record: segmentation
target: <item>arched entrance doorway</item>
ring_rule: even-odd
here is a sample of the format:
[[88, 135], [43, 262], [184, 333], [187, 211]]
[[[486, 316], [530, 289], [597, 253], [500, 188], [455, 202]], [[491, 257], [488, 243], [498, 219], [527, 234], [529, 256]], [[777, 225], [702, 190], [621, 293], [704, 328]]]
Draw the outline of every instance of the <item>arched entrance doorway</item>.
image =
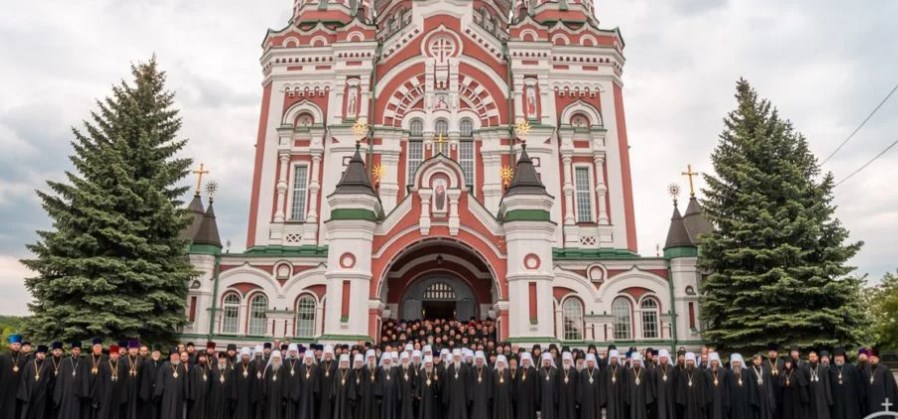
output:
[[401, 307], [400, 318], [404, 320], [439, 319], [448, 319], [467, 320], [473, 317], [478, 317], [478, 304], [472, 289], [456, 277], [444, 274], [437, 274], [428, 276], [416, 281], [407, 288], [401, 300], [400, 307]]

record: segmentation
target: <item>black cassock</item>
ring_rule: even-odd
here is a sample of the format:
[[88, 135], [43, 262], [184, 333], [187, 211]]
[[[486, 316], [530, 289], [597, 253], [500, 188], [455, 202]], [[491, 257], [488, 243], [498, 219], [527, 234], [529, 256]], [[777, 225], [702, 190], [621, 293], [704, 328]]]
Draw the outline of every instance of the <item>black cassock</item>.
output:
[[258, 383], [257, 372], [260, 376], [262, 371], [257, 371], [255, 363], [251, 362], [245, 363], [241, 360], [235, 366], [232, 374], [231, 393], [229, 397], [233, 406], [232, 419], [255, 419], [255, 411], [254, 409], [257, 398], [261, 392]]
[[728, 390], [729, 371], [719, 367], [715, 370], [709, 368], [705, 370], [707, 377], [709, 402], [707, 419], [726, 419], [728, 408], [729, 410]]
[[354, 418], [359, 419], [375, 419], [379, 418], [380, 411], [376, 393], [379, 385], [378, 368], [376, 367], [371, 368], [366, 364], [363, 368], [361, 374], [361, 379], [356, 392], [357, 402], [354, 413]]
[[188, 387], [187, 406], [188, 418], [193, 419], [209, 419], [209, 400], [211, 372], [205, 364], [201, 365], [198, 363], [191, 368], [188, 379]]
[[573, 366], [566, 370], [562, 368], [558, 370], [556, 382], [557, 404], [557, 417], [563, 419], [577, 417], [577, 389], [579, 384], [578, 379], [578, 371]]
[[625, 371], [627, 392], [626, 399], [628, 407], [629, 419], [648, 419], [648, 407], [654, 402], [654, 391], [652, 371], [645, 368], [632, 368]]
[[774, 403], [771, 409], [773, 413], [773, 419], [779, 419], [782, 417], [782, 395], [783, 395], [780, 378], [783, 373], [784, 363], [782, 359], [772, 360], [768, 358], [761, 362], [764, 368], [770, 377], [770, 383], [774, 397]]
[[679, 369], [670, 365], [659, 365], [654, 370], [653, 378], [654, 384], [654, 393], [656, 401], [655, 408], [657, 419], [675, 419], [677, 410], [675, 396], [677, 376]]
[[59, 412], [58, 419], [79, 419], [81, 411], [82, 397], [85, 397], [87, 390], [87, 376], [89, 373], [87, 364], [83, 358], [79, 357], [66, 357], [61, 362], [58, 375], [55, 377], [53, 401]]
[[58, 358], [52, 356], [48, 356], [46, 361], [49, 365], [50, 371], [50, 379], [48, 384], [47, 401], [48, 406], [46, 412], [46, 417], [50, 419], [54, 419], [60, 416], [59, 409], [54, 402], [55, 389], [60, 368], [65, 358], [62, 356]]
[[537, 416], [537, 399], [539, 392], [539, 379], [537, 370], [531, 366], [527, 368], [518, 368], [517, 375], [515, 379], [514, 388], [515, 412], [517, 418], [524, 419], [535, 419]]
[[487, 365], [479, 367], [475, 365], [471, 369], [471, 384], [472, 390], [471, 405], [469, 419], [490, 419], [490, 406], [493, 395], [494, 388], [493, 383], [493, 373]]
[[466, 363], [460, 363], [458, 369], [454, 363], [450, 363], [446, 368], [442, 390], [442, 401], [446, 409], [443, 416], [446, 419], [467, 419], [467, 405], [472, 399], [471, 373], [471, 369]]
[[255, 367], [256, 371], [256, 378], [253, 389], [254, 393], [253, 398], [255, 400], [253, 414], [256, 419], [263, 419], [264, 415], [265, 405], [263, 397], [264, 385], [264, 374], [267, 364], [267, 359], [263, 356], [258, 356], [253, 359], [252, 363]]
[[558, 419], [557, 410], [558, 397], [557, 390], [557, 369], [554, 367], [547, 368], [543, 367], [538, 369], [538, 403], [541, 419]]
[[154, 397], [155, 389], [159, 372], [164, 361], [158, 360], [154, 360], [151, 358], [143, 360], [140, 378], [140, 388], [139, 393], [140, 405], [139, 414], [141, 419], [158, 419], [158, 403]]
[[156, 387], [155, 388], [154, 397], [159, 400], [159, 418], [179, 418], [183, 416], [188, 389], [188, 378], [184, 373], [184, 367], [181, 365], [174, 365], [169, 362], [165, 362], [158, 371]]
[[600, 404], [606, 408], [606, 419], [625, 419], [627, 414], [626, 409], [627, 385], [625, 378], [625, 368], [619, 365], [613, 365], [609, 364], [602, 372], [602, 383], [603, 390], [600, 394]]
[[853, 364], [843, 364], [842, 366], [832, 365], [829, 369], [829, 376], [833, 400], [833, 405], [831, 411], [832, 419], [853, 419], [862, 417], [865, 385], [863, 385], [861, 376]]
[[7, 352], [0, 354], [0, 418], [15, 418], [17, 415], [17, 389], [22, 379], [21, 377], [26, 363], [26, 356], [19, 353]]
[[48, 393], [53, 374], [51, 366], [52, 361], [48, 360], [40, 361], [33, 359], [26, 364], [24, 370], [20, 371], [22, 379], [17, 390], [17, 398], [20, 402], [21, 412], [20, 419], [44, 419], [47, 414], [50, 396]]
[[830, 378], [826, 367], [819, 364], [804, 363], [803, 367], [805, 371], [805, 375], [808, 379], [808, 393], [809, 399], [808, 412], [810, 417], [816, 419], [831, 419], [830, 409], [832, 405], [832, 395]]
[[81, 405], [82, 409], [81, 414], [82, 419], [101, 419], [99, 415], [99, 403], [102, 391], [102, 381], [100, 377], [101, 373], [102, 365], [106, 363], [107, 359], [105, 355], [96, 356], [90, 353], [86, 359], [89, 369], [87, 376], [87, 391], [84, 399]]
[[263, 381], [262, 401], [264, 414], [264, 419], [284, 419], [285, 415], [285, 387], [286, 379], [289, 375], [289, 371], [282, 364], [278, 369], [274, 369], [269, 365], [263, 373], [264, 378]]
[[429, 373], [426, 369], [420, 371], [415, 389], [416, 398], [418, 401], [420, 419], [435, 419], [442, 408], [439, 373], [436, 369], [432, 369]]
[[601, 374], [598, 368], [586, 368], [578, 373], [577, 396], [577, 402], [580, 407], [580, 417], [585, 419], [588, 418], [592, 419], [601, 417], [601, 403], [600, 403], [602, 387]]
[[100, 419], [119, 419], [123, 405], [126, 399], [126, 383], [127, 371], [124, 364], [120, 359], [114, 362], [108, 358], [100, 367], [100, 372], [99, 376], [95, 382], [94, 398], [98, 405], [97, 417]]
[[333, 416], [332, 412], [333, 410], [332, 402], [333, 402], [332, 394], [335, 388], [335, 382], [337, 362], [332, 361], [324, 361], [320, 363], [317, 369], [318, 374], [319, 400], [320, 400], [319, 415], [320, 419], [331, 419]]
[[413, 395], [415, 394], [415, 387], [417, 379], [417, 370], [411, 366], [407, 368], [399, 368], [400, 388], [400, 405], [398, 418], [403, 419], [416, 419], [415, 404], [416, 399]]
[[751, 373], [746, 369], [743, 368], [738, 371], [731, 371], [727, 383], [727, 398], [729, 406], [730, 419], [754, 419], [758, 406], [757, 385], [752, 379]]
[[513, 408], [513, 382], [511, 372], [507, 369], [502, 371], [496, 370], [492, 372], [493, 391], [492, 398], [492, 419], [514, 419]]
[[299, 414], [298, 396], [301, 392], [301, 379], [299, 374], [300, 360], [291, 358], [285, 360], [283, 366], [286, 370], [284, 387], [285, 397], [285, 419], [297, 419]]
[[703, 371], [696, 368], [691, 369], [687, 368], [679, 372], [677, 380], [677, 389], [676, 393], [677, 403], [680, 408], [681, 414], [680, 419], [703, 419], [709, 403], [709, 399], [706, 376]]
[[333, 419], [352, 419], [352, 412], [351, 407], [353, 398], [352, 391], [355, 387], [352, 369], [336, 369], [333, 392], [331, 392], [333, 409], [332, 414]]
[[316, 404], [320, 391], [317, 373], [318, 367], [313, 364], [308, 366], [303, 363], [296, 369], [296, 374], [299, 378], [299, 386], [293, 385], [290, 390], [289, 399], [297, 405], [296, 414], [296, 418], [301, 419], [312, 419], [317, 418], [316, 411]]
[[209, 407], [207, 419], [230, 419], [233, 402], [230, 399], [232, 381], [234, 377], [233, 371], [226, 366], [222, 371], [216, 364], [212, 369], [209, 375], [210, 386], [207, 399]]
[[777, 396], [775, 395], [776, 387], [775, 379], [770, 376], [770, 371], [762, 366], [756, 366], [752, 365], [749, 369], [750, 380], [754, 387], [757, 400], [757, 406], [753, 417], [757, 419], [774, 419], [775, 413]]
[[121, 415], [121, 419], [140, 419], [140, 401], [139, 396], [141, 381], [142, 363], [143, 359], [139, 356], [131, 358], [128, 354], [119, 361], [124, 365], [127, 374], [122, 378], [124, 382], [124, 401], [122, 406]]
[[400, 388], [399, 377], [397, 369], [392, 367], [378, 367], [377, 372], [377, 385], [375, 389], [375, 393], [380, 402], [379, 415], [381, 419], [398, 419], [400, 395]]
[[881, 364], [874, 365], [868, 365], [863, 374], [863, 381], [866, 404], [864, 415], [869, 415], [873, 413], [883, 411], [886, 398], [894, 407], [898, 402], [898, 390], [894, 376], [889, 369]]
[[781, 404], [780, 417], [783, 419], [805, 419], [809, 416], [807, 407], [808, 401], [808, 384], [803, 373], [795, 368], [781, 371], [779, 380], [781, 391]]

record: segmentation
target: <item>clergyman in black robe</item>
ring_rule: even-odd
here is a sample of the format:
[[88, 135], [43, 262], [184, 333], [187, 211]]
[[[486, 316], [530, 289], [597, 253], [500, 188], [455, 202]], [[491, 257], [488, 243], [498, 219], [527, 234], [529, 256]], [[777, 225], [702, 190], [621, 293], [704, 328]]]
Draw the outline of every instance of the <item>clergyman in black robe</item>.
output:
[[538, 407], [537, 400], [539, 389], [538, 374], [533, 364], [532, 355], [527, 352], [521, 354], [521, 363], [515, 378], [514, 388], [515, 414], [517, 418], [524, 419], [536, 419]]
[[655, 367], [653, 376], [655, 397], [656, 401], [655, 406], [655, 414], [658, 419], [676, 419], [676, 406], [675, 393], [678, 368], [672, 365], [669, 350], [661, 349], [658, 356], [659, 364]]
[[119, 419], [126, 398], [125, 388], [127, 371], [123, 362], [121, 362], [118, 345], [111, 345], [109, 351], [109, 355], [100, 366], [100, 372], [95, 382], [94, 398], [98, 405], [97, 414], [97, 418], [102, 419]]
[[600, 393], [601, 397], [600, 402], [606, 409], [606, 419], [626, 419], [626, 407], [627, 385], [625, 379], [625, 367], [620, 363], [618, 350], [611, 350], [608, 356], [607, 366], [602, 372], [602, 383], [603, 391]]
[[802, 367], [808, 380], [808, 394], [809, 398], [808, 411], [810, 417], [816, 419], [831, 419], [832, 394], [830, 378], [826, 367], [819, 363], [819, 358], [816, 351], [810, 351], [808, 357], [808, 362], [804, 363]]
[[285, 380], [284, 384], [285, 402], [285, 419], [298, 419], [298, 396], [301, 392], [301, 379], [299, 373], [299, 369], [302, 362], [299, 355], [297, 343], [288, 345], [287, 355], [283, 362], [285, 370]]
[[139, 349], [139, 341], [133, 340], [128, 342], [128, 351], [126, 355], [121, 361], [124, 365], [126, 370], [126, 375], [123, 377], [125, 389], [125, 400], [122, 407], [121, 419], [140, 419], [140, 400], [139, 396], [141, 383], [141, 377], [143, 360], [138, 353]]
[[188, 418], [193, 419], [209, 419], [209, 402], [208, 398], [211, 387], [211, 383], [210, 379], [211, 371], [208, 361], [206, 352], [199, 352], [196, 356], [196, 364], [192, 366], [189, 374], [188, 385], [187, 408]]
[[869, 364], [863, 372], [863, 382], [866, 402], [865, 415], [869, 415], [877, 412], [884, 411], [887, 399], [894, 407], [898, 402], [898, 388], [893, 374], [888, 367], [881, 364], [877, 351], [871, 351], [869, 358]]
[[388, 352], [384, 352], [381, 359], [381, 363], [377, 370], [378, 379], [375, 393], [380, 402], [379, 415], [380, 419], [398, 419], [400, 395], [400, 388], [399, 377], [397, 368], [394, 368], [392, 354]]
[[780, 418], [785, 419], [804, 419], [808, 417], [808, 385], [803, 372], [793, 365], [792, 359], [786, 358], [783, 365], [783, 369], [780, 375], [779, 380], [782, 395], [781, 400]]
[[648, 419], [648, 407], [654, 402], [654, 392], [652, 371], [643, 366], [643, 357], [638, 353], [633, 353], [631, 360], [631, 367], [625, 371], [626, 383], [626, 397], [628, 416], [629, 419]]
[[8, 339], [8, 352], [0, 353], [0, 417], [5, 418], [16, 418], [18, 415], [18, 408], [17, 391], [26, 362], [26, 356], [20, 352], [22, 337], [19, 335], [11, 335]]
[[220, 353], [217, 362], [211, 370], [209, 376], [210, 386], [208, 396], [209, 411], [208, 412], [208, 419], [230, 419], [233, 406], [233, 403], [230, 397], [234, 376], [233, 371], [229, 364], [229, 360], [226, 353]]
[[169, 362], [164, 363], [160, 368], [157, 377], [157, 382], [155, 387], [154, 396], [159, 402], [159, 418], [180, 418], [184, 413], [188, 387], [188, 377], [184, 373], [184, 369], [181, 363], [180, 355], [175, 351], [171, 354]]
[[758, 408], [757, 385], [753, 380], [749, 371], [746, 367], [743, 357], [737, 353], [730, 356], [730, 367], [731, 369], [727, 386], [727, 398], [729, 405], [730, 419], [754, 419]]
[[241, 349], [239, 358], [234, 367], [230, 398], [232, 400], [233, 410], [232, 414], [233, 419], [254, 419], [255, 409], [254, 409], [257, 396], [257, 372], [260, 376], [262, 371], [257, 371], [255, 364], [251, 359], [250, 349], [247, 346]]
[[316, 411], [316, 405], [320, 391], [317, 371], [319, 367], [314, 364], [314, 353], [310, 350], [303, 353], [303, 362], [300, 366], [297, 372], [300, 382], [298, 387], [294, 386], [291, 387], [290, 400], [297, 404], [297, 419], [313, 419], [317, 418]]
[[538, 381], [539, 385], [538, 396], [538, 404], [541, 419], [557, 419], [557, 394], [556, 381], [557, 369], [554, 363], [554, 358], [550, 352], [544, 352], [541, 357], [541, 365], [538, 371]]
[[334, 350], [330, 345], [326, 345], [323, 351], [323, 358], [319, 365], [317, 370], [318, 376], [317, 378], [319, 390], [319, 395], [318, 399], [320, 400], [319, 415], [320, 419], [331, 419], [333, 408], [333, 393], [335, 386], [337, 362], [334, 356]]
[[557, 406], [557, 417], [562, 419], [567, 418], [575, 418], [577, 415], [577, 389], [579, 384], [578, 373], [574, 365], [573, 356], [570, 352], [566, 351], [562, 353], [562, 367], [558, 369], [556, 382]]
[[729, 382], [729, 372], [722, 367], [719, 355], [715, 352], [709, 353], [709, 365], [705, 372], [708, 385], [708, 398], [709, 402], [707, 419], [726, 419], [729, 408], [728, 394]]
[[461, 360], [461, 351], [457, 349], [453, 351], [453, 362], [446, 367], [446, 371], [444, 375], [445, 380], [442, 384], [442, 394], [443, 403], [446, 407], [443, 418], [447, 419], [467, 419], [467, 412], [468, 404], [472, 398], [472, 388], [469, 384], [471, 371], [469, 366]]
[[703, 419], [707, 411], [709, 400], [706, 377], [703, 371], [702, 371], [695, 366], [696, 359], [695, 354], [690, 352], [685, 355], [685, 368], [679, 373], [677, 381], [677, 389], [676, 393], [677, 403], [680, 407], [680, 419]]
[[332, 419], [352, 419], [352, 395], [351, 390], [354, 389], [353, 375], [350, 366], [350, 362], [349, 355], [345, 353], [340, 355], [338, 366], [335, 372], [334, 387], [333, 392], [331, 393], [333, 409], [332, 414]]
[[865, 388], [862, 381], [861, 375], [853, 365], [847, 362], [846, 353], [844, 349], [840, 348], [834, 352], [834, 361], [829, 370], [829, 376], [833, 400], [833, 405], [831, 411], [832, 419], [849, 419], [860, 418], [862, 415], [864, 398], [863, 396]]
[[29, 360], [21, 372], [21, 381], [17, 390], [17, 397], [20, 403], [21, 412], [20, 419], [44, 419], [48, 412], [50, 396], [49, 393], [49, 386], [53, 376], [51, 366], [51, 362], [46, 360], [46, 356], [48, 348], [43, 345], [39, 345], [33, 359]]
[[586, 367], [578, 373], [577, 396], [577, 401], [580, 407], [580, 417], [585, 419], [601, 417], [601, 404], [600, 402], [602, 389], [601, 382], [601, 376], [596, 357], [593, 353], [586, 354]]
[[264, 419], [284, 419], [285, 415], [285, 393], [284, 388], [288, 372], [284, 365], [279, 351], [272, 351], [268, 363], [263, 373], [262, 403], [264, 407]]
[[141, 406], [139, 410], [141, 419], [158, 419], [158, 404], [154, 398], [155, 388], [159, 372], [163, 363], [165, 362], [158, 347], [154, 347], [149, 357], [143, 360], [140, 378], [140, 384], [139, 397]]
[[107, 356], [103, 353], [102, 339], [93, 339], [92, 352], [88, 355], [86, 360], [89, 367], [89, 373], [87, 377], [87, 392], [85, 396], [85, 400], [82, 404], [82, 419], [103, 419], [99, 415], [100, 404], [103, 392], [103, 381], [101, 378], [101, 371], [103, 366], [108, 360]]
[[472, 392], [471, 403], [469, 419], [489, 419], [490, 415], [490, 406], [493, 396], [493, 375], [486, 361], [485, 354], [481, 351], [477, 351], [475, 355], [475, 359], [470, 376]]
[[87, 387], [87, 377], [89, 373], [86, 361], [81, 356], [81, 343], [76, 341], [71, 344], [71, 355], [63, 359], [59, 367], [59, 372], [56, 376], [54, 387], [53, 402], [59, 413], [58, 419], [80, 419], [82, 399], [86, 397]]
[[57, 341], [52, 343], [50, 355], [46, 358], [52, 372], [48, 386], [48, 393], [47, 398], [48, 402], [47, 417], [53, 419], [54, 419], [60, 416], [59, 409], [54, 400], [56, 384], [58, 382], [57, 378], [59, 374], [60, 368], [65, 358], [64, 357], [63, 342]]
[[356, 392], [357, 402], [354, 413], [354, 419], [378, 419], [380, 411], [376, 392], [379, 385], [378, 369], [374, 350], [368, 350], [365, 355], [366, 363], [361, 372], [362, 378]]
[[508, 363], [507, 358], [503, 355], [498, 355], [492, 380], [493, 384], [493, 388], [492, 419], [514, 419], [513, 400], [513, 382], [512, 375], [508, 367]]
[[415, 408], [416, 397], [414, 397], [418, 371], [411, 364], [411, 359], [407, 352], [402, 352], [400, 359], [401, 365], [399, 369], [398, 374], [400, 385], [400, 403], [398, 417], [400, 419], [417, 419]]

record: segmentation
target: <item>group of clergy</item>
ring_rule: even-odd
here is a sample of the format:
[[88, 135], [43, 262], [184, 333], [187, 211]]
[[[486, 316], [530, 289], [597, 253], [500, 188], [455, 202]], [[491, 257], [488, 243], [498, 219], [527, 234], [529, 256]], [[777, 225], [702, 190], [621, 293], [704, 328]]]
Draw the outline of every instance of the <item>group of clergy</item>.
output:
[[725, 364], [713, 350], [697, 354], [681, 351], [673, 358], [667, 350], [621, 353], [611, 348], [602, 358], [592, 346], [588, 352], [524, 351], [487, 357], [484, 352], [464, 348], [392, 347], [373, 349], [348, 345], [303, 347], [295, 344], [237, 349], [235, 344], [218, 353], [210, 341], [205, 351], [196, 351], [193, 345], [175, 347], [165, 359], [158, 347], [151, 350], [135, 340], [106, 348], [97, 338], [84, 357], [81, 342], [71, 342], [67, 355], [60, 341], [32, 352], [25, 350], [20, 336], [10, 337], [9, 351], [0, 355], [0, 418], [21, 419], [396, 419], [737, 419], [858, 419], [898, 403], [895, 378], [874, 353], [861, 358], [858, 364], [849, 363], [844, 350], [837, 350], [832, 361], [812, 351], [805, 360], [795, 351], [781, 359], [775, 350], [747, 361], [733, 353]]

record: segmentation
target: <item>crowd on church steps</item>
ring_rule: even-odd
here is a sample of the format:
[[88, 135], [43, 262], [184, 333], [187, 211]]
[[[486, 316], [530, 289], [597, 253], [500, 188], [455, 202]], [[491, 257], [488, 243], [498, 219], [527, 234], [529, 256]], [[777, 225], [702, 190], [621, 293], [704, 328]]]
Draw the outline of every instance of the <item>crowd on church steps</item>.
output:
[[318, 419], [572, 419], [576, 418], [643, 419], [858, 419], [898, 402], [895, 378], [874, 351], [860, 350], [856, 361], [850, 360], [844, 350], [809, 352], [806, 358], [795, 348], [782, 358], [775, 347], [746, 361], [740, 354], [731, 354], [725, 364], [717, 353], [705, 347], [698, 355], [682, 349], [672, 356], [667, 350], [619, 351], [612, 345], [601, 355], [594, 345], [584, 351], [555, 346], [524, 348], [511, 344], [499, 344], [488, 354], [479, 345], [436, 348], [420, 341], [403, 345], [359, 343], [333, 346], [266, 343], [250, 348], [231, 345], [219, 353], [211, 341], [204, 352], [189, 344], [169, 349], [167, 358], [158, 347], [149, 348], [134, 340], [107, 347], [97, 338], [83, 356], [81, 343], [38, 345], [35, 351], [19, 336], [11, 336], [8, 350], [0, 356], [0, 419]]

